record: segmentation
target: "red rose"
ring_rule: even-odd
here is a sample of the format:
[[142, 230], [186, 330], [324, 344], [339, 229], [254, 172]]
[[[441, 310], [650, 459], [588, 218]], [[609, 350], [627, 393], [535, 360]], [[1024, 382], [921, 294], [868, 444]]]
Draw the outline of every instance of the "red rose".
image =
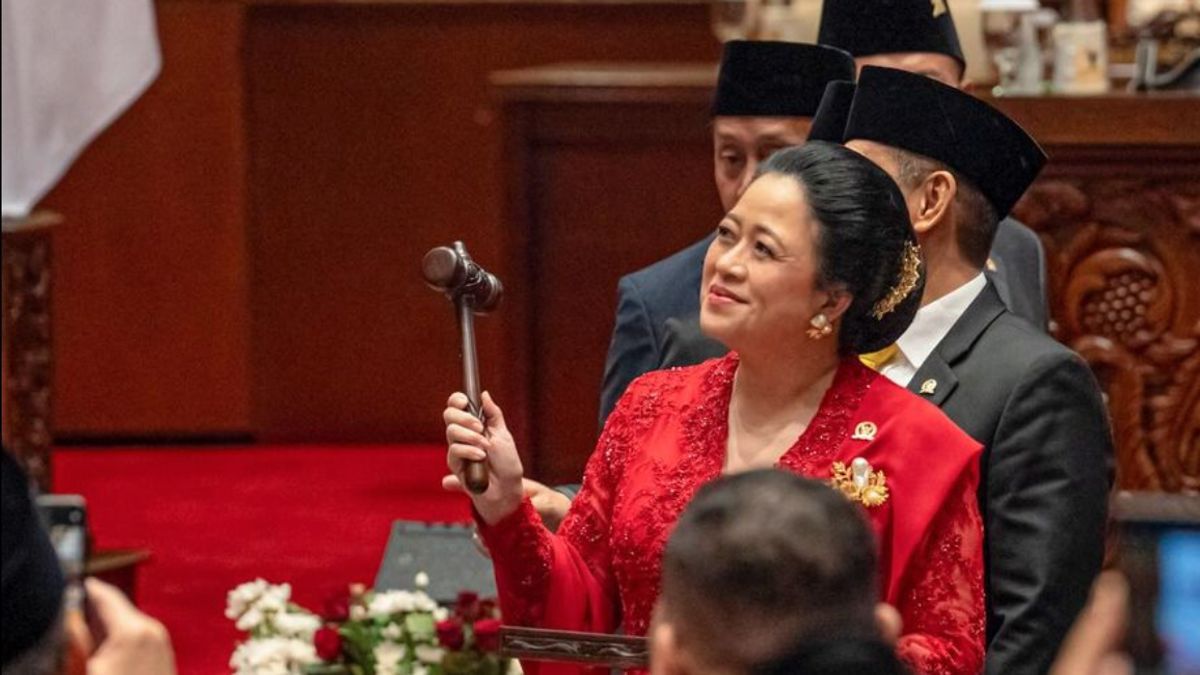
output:
[[464, 642], [464, 634], [462, 625], [457, 619], [448, 619], [438, 622], [436, 625], [437, 638], [440, 645], [448, 650], [455, 651], [462, 649]]
[[314, 644], [316, 653], [319, 658], [326, 662], [334, 661], [341, 655], [342, 649], [342, 639], [337, 629], [327, 626], [319, 629], [314, 635]]
[[477, 593], [469, 591], [459, 591], [455, 605], [455, 613], [465, 621], [472, 621], [478, 618], [479, 608], [479, 599]]
[[348, 620], [351, 601], [347, 591], [341, 591], [328, 596], [325, 601], [322, 614], [322, 618], [327, 621], [334, 622], [343, 622]]
[[497, 602], [493, 599], [480, 600], [479, 607], [479, 612], [480, 618], [498, 618], [499, 614], [497, 610]]
[[500, 640], [499, 635], [501, 623], [498, 619], [482, 619], [473, 624], [475, 643], [476, 648], [481, 651], [490, 652], [498, 651], [500, 647]]

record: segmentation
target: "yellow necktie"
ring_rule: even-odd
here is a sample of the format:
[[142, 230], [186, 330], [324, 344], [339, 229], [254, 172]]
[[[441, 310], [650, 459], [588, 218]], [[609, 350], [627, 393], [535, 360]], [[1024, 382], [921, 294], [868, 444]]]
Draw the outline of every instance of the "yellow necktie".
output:
[[894, 343], [874, 352], [859, 355], [860, 361], [873, 370], [878, 371], [895, 356], [899, 349], [897, 344]]

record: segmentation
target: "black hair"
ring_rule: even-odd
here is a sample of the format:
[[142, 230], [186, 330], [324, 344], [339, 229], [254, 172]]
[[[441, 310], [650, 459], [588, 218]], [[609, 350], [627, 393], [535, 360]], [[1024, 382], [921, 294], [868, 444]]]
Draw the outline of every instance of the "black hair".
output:
[[998, 227], [1000, 219], [996, 209], [973, 182], [942, 162], [899, 148], [893, 148], [893, 155], [898, 167], [898, 181], [905, 190], [916, 189], [927, 176], [936, 171], [946, 171], [955, 178], [957, 185], [955, 204], [959, 215], [956, 231], [956, 242], [961, 253], [968, 263], [982, 270], [986, 264]]
[[892, 309], [877, 319], [874, 315], [875, 306], [899, 284], [907, 246], [916, 246], [916, 238], [903, 196], [895, 182], [887, 173], [863, 156], [838, 144], [812, 140], [804, 145], [775, 152], [759, 169], [757, 175], [778, 174], [793, 178], [804, 191], [810, 214], [819, 224], [817, 247], [820, 263], [818, 282], [826, 288], [841, 287], [853, 297], [852, 303], [842, 317], [839, 335], [839, 351], [844, 354], [859, 354], [875, 351], [894, 343], [909, 326], [919, 308], [925, 280], [924, 265], [916, 283]]
[[875, 639], [874, 607], [877, 600], [878, 569], [874, 535], [857, 506], [825, 484], [779, 470], [764, 469], [723, 477], [701, 488], [679, 519], [667, 543], [663, 565], [662, 617], [671, 622], [682, 647], [707, 663], [741, 672], [787, 655], [799, 641], [832, 635], [850, 639]]

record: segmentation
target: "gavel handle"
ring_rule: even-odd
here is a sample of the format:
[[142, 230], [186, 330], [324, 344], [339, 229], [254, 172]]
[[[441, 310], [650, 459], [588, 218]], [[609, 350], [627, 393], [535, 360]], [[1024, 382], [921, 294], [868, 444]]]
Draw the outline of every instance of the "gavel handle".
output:
[[[469, 412], [483, 423], [486, 435], [487, 421], [483, 414], [474, 328], [474, 312], [469, 296], [460, 296], [455, 302], [461, 333], [462, 357], [464, 387], [468, 400]], [[465, 486], [471, 493], [480, 494], [487, 490], [489, 482], [486, 461], [475, 461], [467, 460], [465, 466]]]

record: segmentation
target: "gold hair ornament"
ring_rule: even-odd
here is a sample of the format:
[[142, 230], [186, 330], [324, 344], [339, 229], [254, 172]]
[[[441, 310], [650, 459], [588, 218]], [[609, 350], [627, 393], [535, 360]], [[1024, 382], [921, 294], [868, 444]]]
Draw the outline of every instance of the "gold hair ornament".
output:
[[921, 261], [919, 248], [911, 242], [906, 242], [899, 277], [895, 285], [891, 288], [886, 296], [878, 301], [873, 307], [872, 314], [876, 320], [880, 320], [886, 315], [894, 310], [912, 292], [920, 278], [920, 267]]

